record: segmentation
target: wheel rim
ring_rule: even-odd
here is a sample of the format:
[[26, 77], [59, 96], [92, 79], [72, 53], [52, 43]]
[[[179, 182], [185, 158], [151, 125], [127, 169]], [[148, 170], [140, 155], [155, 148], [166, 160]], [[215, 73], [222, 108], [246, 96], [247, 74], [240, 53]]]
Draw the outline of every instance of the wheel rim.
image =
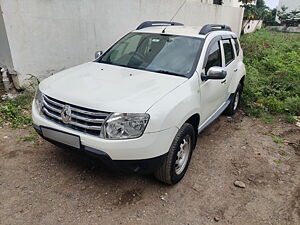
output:
[[184, 139], [183, 137], [182, 143], [180, 144], [180, 148], [177, 154], [177, 157], [175, 163], [175, 171], [177, 175], [180, 175], [184, 170], [187, 164], [189, 157], [189, 156], [191, 149], [191, 137], [188, 135], [186, 135]]
[[234, 110], [236, 110], [238, 106], [240, 97], [240, 93], [239, 90], [236, 94], [234, 102]]

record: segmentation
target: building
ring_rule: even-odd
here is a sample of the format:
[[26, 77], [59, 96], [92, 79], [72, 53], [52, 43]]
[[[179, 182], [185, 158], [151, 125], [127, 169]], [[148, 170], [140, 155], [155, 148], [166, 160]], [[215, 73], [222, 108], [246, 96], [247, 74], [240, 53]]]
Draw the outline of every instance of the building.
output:
[[[278, 7], [277, 5], [277, 9], [279, 12], [282, 8], [283, 7], [287, 7], [286, 12], [288, 13], [292, 11], [300, 11], [300, 1], [290, 0], [279, 0]], [[292, 32], [299, 32], [299, 27], [297, 28], [290, 28], [288, 29]], [[276, 21], [279, 23], [281, 23], [281, 22], [277, 15], [276, 17]], [[281, 29], [286, 29], [285, 27]], [[297, 19], [300, 20], [300, 18]]]
[[[0, 66], [8, 71], [17, 88], [26, 84], [32, 76], [42, 79], [64, 69], [93, 60], [95, 50], [104, 50], [129, 31], [135, 29], [141, 22], [149, 20], [170, 20], [182, 4], [184, 0], [95, 0], [91, 1], [73, 0], [53, 0], [49, 1], [33, 0], [22, 1], [18, 0], [0, 0]], [[201, 26], [208, 23], [219, 23], [231, 26], [234, 32], [240, 35], [244, 10], [237, 5], [238, 0], [225, 0], [223, 5], [214, 4], [214, 0], [187, 0], [174, 19], [189, 25]]]
[[289, 12], [295, 10], [300, 10], [300, 1], [296, 0], [279, 0], [278, 7], [277, 5], [277, 10], [280, 10], [283, 6], [287, 7], [287, 12]]

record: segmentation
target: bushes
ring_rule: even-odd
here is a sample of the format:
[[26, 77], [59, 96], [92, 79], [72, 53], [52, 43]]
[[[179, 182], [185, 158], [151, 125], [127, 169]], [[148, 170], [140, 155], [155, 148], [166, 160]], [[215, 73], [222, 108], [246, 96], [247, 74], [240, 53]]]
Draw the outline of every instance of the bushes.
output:
[[248, 34], [241, 37], [241, 43], [244, 53], [244, 61], [246, 65], [247, 73], [245, 84], [243, 103], [243, 107], [248, 115], [259, 116], [266, 112], [272, 114], [300, 115], [300, 34], [269, 31], [263, 29], [254, 33]]

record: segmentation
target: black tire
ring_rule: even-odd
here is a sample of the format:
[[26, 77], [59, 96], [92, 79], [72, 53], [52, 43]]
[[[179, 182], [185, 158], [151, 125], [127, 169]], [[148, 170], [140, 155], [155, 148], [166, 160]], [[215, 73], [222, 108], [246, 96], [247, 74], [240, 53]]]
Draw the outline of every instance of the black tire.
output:
[[[192, 154], [195, 144], [196, 138], [194, 129], [192, 125], [186, 122], [179, 130], [176, 135], [174, 139], [170, 148], [167, 156], [163, 162], [162, 165], [154, 174], [157, 179], [165, 183], [170, 184], [175, 184], [179, 182], [184, 176], [187, 170]], [[187, 157], [184, 161], [185, 162], [182, 166], [180, 171], [176, 165], [179, 164], [179, 160], [180, 156], [178, 156], [179, 152], [182, 152], [184, 147], [190, 151], [184, 155]], [[186, 144], [189, 136], [190, 141], [189, 147], [186, 147]]]
[[[237, 110], [240, 103], [241, 96], [242, 92], [242, 86], [240, 82], [239, 84], [236, 91], [233, 96], [230, 102], [230, 103], [227, 107], [224, 112], [224, 115], [231, 116], [235, 114]], [[237, 100], [237, 104], [236, 102]]]

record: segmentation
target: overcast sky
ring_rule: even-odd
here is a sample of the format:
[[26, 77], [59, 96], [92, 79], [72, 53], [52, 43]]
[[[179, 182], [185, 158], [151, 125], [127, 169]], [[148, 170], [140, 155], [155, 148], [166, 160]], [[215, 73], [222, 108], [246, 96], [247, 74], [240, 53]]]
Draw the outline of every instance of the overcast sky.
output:
[[277, 7], [279, 0], [265, 0], [266, 5], [270, 8], [272, 9]]

